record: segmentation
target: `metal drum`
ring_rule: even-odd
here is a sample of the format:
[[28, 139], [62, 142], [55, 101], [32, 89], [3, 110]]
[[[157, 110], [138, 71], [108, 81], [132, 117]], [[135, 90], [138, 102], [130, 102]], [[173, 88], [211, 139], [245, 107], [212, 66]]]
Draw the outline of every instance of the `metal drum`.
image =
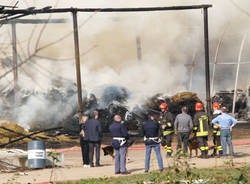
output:
[[45, 143], [42, 141], [29, 141], [28, 144], [28, 168], [45, 168], [46, 156]]

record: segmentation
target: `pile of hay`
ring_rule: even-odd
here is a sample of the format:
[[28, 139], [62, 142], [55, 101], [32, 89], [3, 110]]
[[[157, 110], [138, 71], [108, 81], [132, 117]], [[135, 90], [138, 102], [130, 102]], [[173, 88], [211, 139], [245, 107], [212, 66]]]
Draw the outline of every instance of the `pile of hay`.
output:
[[[33, 132], [26, 131], [23, 127], [20, 126], [15, 123], [5, 121], [1, 121], [3, 122], [0, 122], [0, 145], [5, 144], [6, 144], [10, 141], [18, 139], [23, 137], [23, 136], [32, 134]], [[25, 144], [33, 139], [40, 140], [47, 142], [64, 142], [62, 143], [69, 142], [76, 142], [76, 140], [75, 140], [63, 135], [51, 137], [52, 136], [47, 136], [45, 132], [42, 132], [31, 136], [32, 138], [27, 137], [18, 141], [7, 145], [6, 147], [8, 147]]]

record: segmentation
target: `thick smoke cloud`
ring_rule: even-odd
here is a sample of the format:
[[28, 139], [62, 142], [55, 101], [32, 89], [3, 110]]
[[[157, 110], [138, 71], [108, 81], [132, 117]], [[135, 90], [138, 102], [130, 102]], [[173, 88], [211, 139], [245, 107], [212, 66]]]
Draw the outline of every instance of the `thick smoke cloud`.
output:
[[[101, 100], [107, 86], [122, 86], [129, 92], [129, 98], [126, 105], [131, 109], [135, 106], [142, 103], [149, 97], [157, 93], [171, 95], [181, 91], [190, 90], [198, 93], [202, 99], [205, 95], [204, 56], [203, 35], [203, 15], [201, 10], [192, 10], [188, 11], [151, 12], [131, 13], [82, 13], [78, 14], [80, 44], [81, 54], [90, 49], [87, 53], [81, 56], [82, 81], [83, 87], [86, 91], [85, 96], [93, 92]], [[129, 7], [152, 6], [165, 6], [199, 4], [213, 4], [213, 8], [209, 8], [210, 61], [214, 63], [215, 51], [221, 37], [222, 43], [218, 55], [218, 62], [236, 62], [238, 58], [239, 47], [244, 34], [248, 31], [250, 17], [234, 5], [232, 1], [247, 11], [250, 5], [248, 1], [225, 0], [219, 1], [212, 0], [202, 1], [151, 1], [108, 1], [75, 1], [60, 0], [57, 7]], [[20, 69], [19, 80], [20, 87], [26, 89], [45, 92], [56, 86], [67, 90], [68, 81], [76, 81], [74, 61], [70, 59], [74, 56], [73, 43], [73, 36], [71, 35], [65, 39], [52, 46], [40, 51], [39, 55], [60, 59], [61, 61], [35, 58], [33, 62], [25, 65]], [[29, 125], [42, 110], [45, 115], [50, 103], [39, 97], [35, 97], [18, 110], [19, 120], [24, 125]], [[217, 65], [216, 70], [214, 90], [232, 89], [234, 84], [236, 65]], [[40, 45], [48, 44], [51, 40], [56, 40], [72, 30], [72, 21], [62, 25], [47, 25], [41, 38]], [[28, 40], [34, 27], [33, 25], [20, 25], [16, 28], [27, 31], [19, 31], [17, 35], [24, 50], [24, 59], [28, 48], [34, 49], [42, 25], [36, 26], [30, 46], [28, 46]], [[240, 68], [239, 82], [238, 86], [244, 89], [250, 82], [249, 65], [245, 65]], [[43, 7], [50, 5], [54, 6], [55, 1], [33, 1], [19, 2], [20, 9], [29, 6]], [[53, 104], [53, 110], [46, 114], [53, 119], [53, 113], [59, 112], [61, 120], [69, 113], [60, 108], [62, 104]], [[141, 62], [137, 60], [137, 50], [136, 39], [137, 35], [141, 38], [142, 58]], [[249, 56], [247, 50], [250, 40], [248, 36], [242, 55], [242, 60], [246, 61]], [[192, 88], [189, 89], [191, 65], [194, 56], [195, 65], [192, 81]], [[10, 83], [12, 79], [12, 73], [0, 81], [2, 85]], [[72, 18], [70, 14], [51, 15], [54, 18]], [[80, 26], [90, 15], [91, 17], [85, 24]], [[7, 43], [11, 42], [1, 37], [1, 41]], [[11, 47], [5, 50], [11, 56]], [[76, 105], [76, 100], [68, 102]], [[1, 32], [6, 33], [7, 26]], [[67, 60], [62, 62], [63, 58], [70, 58]], [[46, 15], [36, 17], [46, 18]], [[4, 3], [9, 5], [9, 0]], [[101, 104], [107, 104], [104, 100]], [[5, 70], [4, 66], [1, 72]]]

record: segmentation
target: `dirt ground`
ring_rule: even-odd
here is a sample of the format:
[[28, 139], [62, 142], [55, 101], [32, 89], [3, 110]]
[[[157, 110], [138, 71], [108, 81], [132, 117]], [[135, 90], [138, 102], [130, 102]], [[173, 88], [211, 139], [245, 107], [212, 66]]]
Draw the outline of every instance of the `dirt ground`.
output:
[[[18, 182], [27, 184], [28, 183], [35, 183], [44, 184], [50, 181], [57, 181], [78, 180], [82, 178], [103, 177], [115, 176], [114, 173], [114, 163], [113, 159], [109, 156], [103, 156], [103, 152], [101, 149], [101, 161], [102, 167], [84, 168], [82, 164], [81, 152], [79, 147], [67, 148], [64, 153], [64, 168], [56, 168], [52, 169], [50, 168], [35, 170], [28, 170], [24, 172], [8, 173], [0, 173], [0, 183], [7, 183], [5, 182], [13, 183]], [[236, 155], [233, 159], [233, 162], [236, 167], [239, 167], [245, 165], [250, 165], [250, 124], [249, 123], [245, 124], [242, 124], [235, 128], [233, 132], [233, 136], [234, 150]], [[143, 143], [135, 144], [128, 150], [129, 159], [127, 163], [127, 168], [132, 174], [143, 173], [144, 171], [145, 147]], [[217, 167], [225, 167], [227, 162], [231, 160], [231, 158], [216, 158], [202, 159], [195, 157], [195, 154], [193, 150], [193, 157], [188, 159], [188, 161], [192, 167], [200, 168]], [[152, 151], [150, 167], [150, 170], [157, 170], [158, 168], [156, 157], [154, 151]], [[166, 153], [163, 149], [161, 152], [163, 157], [164, 167], [166, 168], [173, 163], [173, 158], [169, 158], [165, 157]], [[208, 143], [212, 144], [211, 137]], [[173, 147], [175, 147], [176, 143], [175, 141]], [[209, 154], [213, 153], [211, 149]]]
[[[78, 180], [84, 178], [99, 177], [114, 176], [114, 162], [110, 156], [103, 156], [103, 152], [101, 152], [101, 161], [102, 167], [84, 168], [83, 169], [81, 157], [81, 151], [68, 151], [64, 152], [64, 168], [46, 169], [32, 170], [23, 172], [15, 173], [0, 173], [0, 183], [7, 182], [11, 180], [16, 182], [25, 183], [47, 183], [50, 181], [55, 181]], [[145, 153], [144, 144], [135, 145], [129, 149], [129, 160], [127, 164], [127, 168], [132, 174], [143, 173], [144, 171], [144, 159]], [[240, 143], [245, 143], [250, 141], [250, 135], [248, 139], [235, 139], [233, 142], [236, 144], [234, 148], [236, 155], [233, 159], [235, 166], [250, 165], [250, 144], [238, 145]], [[195, 157], [188, 159], [188, 161], [193, 167], [199, 168], [216, 167], [222, 167], [226, 166], [226, 162], [230, 160], [230, 158], [216, 158], [202, 159]], [[173, 159], [165, 156], [166, 152], [162, 149], [162, 154], [164, 163], [164, 167], [166, 168], [173, 163]], [[158, 168], [156, 157], [154, 152], [152, 152], [150, 167], [150, 170], [157, 170]], [[210, 153], [213, 151], [211, 149]]]

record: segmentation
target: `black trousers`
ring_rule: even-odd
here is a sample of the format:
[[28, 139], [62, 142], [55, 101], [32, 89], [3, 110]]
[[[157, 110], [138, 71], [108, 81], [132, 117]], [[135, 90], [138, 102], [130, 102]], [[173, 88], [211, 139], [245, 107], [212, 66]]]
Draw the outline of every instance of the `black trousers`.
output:
[[208, 142], [208, 136], [197, 136], [197, 138], [199, 145], [200, 150], [203, 151], [208, 150], [208, 145], [207, 140]]
[[88, 165], [89, 163], [89, 148], [88, 141], [83, 140], [80, 136], [80, 143], [82, 155], [83, 166], [84, 164]]
[[93, 165], [94, 149], [96, 150], [96, 154], [95, 152], [96, 158], [96, 165], [99, 165], [100, 163], [100, 147], [101, 143], [99, 142], [91, 142], [90, 140], [89, 145], [89, 161], [90, 165]]
[[216, 154], [217, 150], [218, 150], [220, 154], [222, 154], [221, 151], [222, 153], [222, 148], [220, 134], [219, 136], [215, 134], [213, 136], [214, 150], [214, 154]]
[[214, 135], [213, 137], [213, 141], [214, 145], [218, 146], [216, 147], [221, 146], [221, 141], [220, 136]]
[[166, 149], [167, 152], [172, 153], [172, 146], [171, 148], [173, 137], [173, 133], [169, 134], [165, 136], [164, 136], [162, 141], [165, 142], [161, 145]]
[[177, 152], [181, 147], [182, 149], [182, 142], [184, 145], [184, 153], [188, 152], [187, 151], [189, 136], [190, 133], [188, 132], [178, 132], [177, 137], [178, 144], [177, 145]]

